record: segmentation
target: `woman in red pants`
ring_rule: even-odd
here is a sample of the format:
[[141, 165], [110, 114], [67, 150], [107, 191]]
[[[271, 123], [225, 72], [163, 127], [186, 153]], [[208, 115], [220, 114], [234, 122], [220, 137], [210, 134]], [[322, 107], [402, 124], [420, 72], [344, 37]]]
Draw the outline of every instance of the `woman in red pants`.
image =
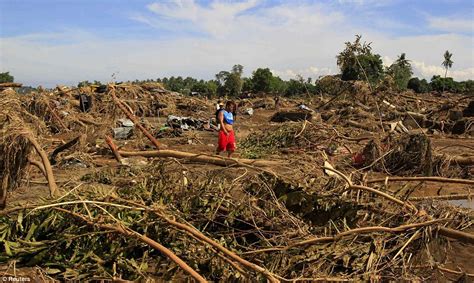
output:
[[234, 120], [234, 114], [236, 110], [236, 104], [232, 101], [227, 101], [224, 109], [219, 112], [218, 117], [218, 121], [220, 125], [217, 153], [218, 154], [223, 151], [227, 151], [229, 158], [232, 154], [234, 152], [236, 147], [235, 136], [233, 128]]

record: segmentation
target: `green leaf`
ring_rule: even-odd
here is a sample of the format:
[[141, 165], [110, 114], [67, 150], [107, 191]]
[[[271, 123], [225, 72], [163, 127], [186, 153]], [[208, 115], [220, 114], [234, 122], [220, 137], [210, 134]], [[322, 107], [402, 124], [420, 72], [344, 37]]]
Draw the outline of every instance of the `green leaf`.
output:
[[49, 268], [49, 267], [45, 269], [46, 273], [50, 275], [52, 275], [57, 274], [63, 272], [59, 269], [55, 268]]
[[27, 235], [25, 238], [25, 241], [29, 241], [30, 239], [33, 235], [36, 230], [37, 226], [38, 227], [35, 223], [31, 223], [33, 224], [31, 225]]
[[5, 241], [4, 244], [5, 251], [8, 256], [13, 256], [12, 252], [11, 251], [10, 246], [8, 241]]

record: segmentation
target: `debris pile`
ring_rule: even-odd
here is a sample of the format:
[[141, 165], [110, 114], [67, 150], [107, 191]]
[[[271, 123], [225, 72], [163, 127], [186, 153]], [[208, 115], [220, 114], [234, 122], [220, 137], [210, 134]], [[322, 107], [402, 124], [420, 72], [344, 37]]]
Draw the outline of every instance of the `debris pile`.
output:
[[[76, 88], [59, 87], [50, 91], [42, 90], [22, 96], [9, 92], [0, 93], [0, 176], [2, 184], [0, 223], [0, 266], [6, 274], [22, 272], [34, 279], [28, 268], [34, 267], [42, 277], [61, 281], [72, 280], [259, 281], [327, 281], [456, 280], [470, 274], [445, 267], [449, 259], [437, 251], [450, 251], [452, 239], [473, 245], [472, 222], [469, 210], [452, 206], [442, 200], [446, 195], [411, 198], [414, 189], [408, 182], [440, 182], [459, 185], [458, 189], [471, 195], [469, 189], [474, 183], [471, 171], [474, 162], [467, 139], [445, 146], [446, 139], [452, 142], [452, 134], [468, 137], [472, 126], [471, 103], [446, 93], [438, 99], [380, 90], [373, 92], [363, 83], [342, 82], [336, 78], [326, 78], [326, 93], [305, 99], [284, 99], [267, 97], [242, 101], [242, 116], [235, 123], [238, 145], [235, 159], [214, 155], [216, 134], [210, 122], [215, 114], [214, 102], [198, 97], [190, 97], [167, 91], [159, 84], [114, 84]], [[452, 154], [458, 146], [464, 146], [466, 155]], [[458, 121], [463, 121], [463, 130], [454, 130]], [[454, 98], [459, 104], [449, 103]]]

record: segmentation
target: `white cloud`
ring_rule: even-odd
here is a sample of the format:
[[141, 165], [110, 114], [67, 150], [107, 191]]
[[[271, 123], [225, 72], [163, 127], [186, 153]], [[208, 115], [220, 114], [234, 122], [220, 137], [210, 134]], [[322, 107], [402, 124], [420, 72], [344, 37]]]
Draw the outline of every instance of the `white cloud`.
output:
[[451, 32], [455, 33], [459, 32], [474, 33], [474, 21], [472, 18], [468, 19], [457, 18], [453, 17], [428, 17], [427, 20], [430, 28], [441, 31], [447, 32]]
[[[413, 60], [412, 65], [414, 68], [416, 73], [419, 73], [419, 75], [426, 78], [430, 78], [435, 75], [439, 75], [444, 76], [445, 72], [445, 68], [441, 66], [424, 64], [426, 63]], [[460, 70], [453, 70], [449, 69], [447, 73], [449, 77], [453, 77], [459, 80], [466, 80], [474, 78], [474, 68], [473, 67]]]
[[[445, 49], [453, 53], [454, 66], [449, 73], [456, 79], [472, 79], [474, 62], [472, 36], [454, 34], [401, 37], [391, 37], [370, 28], [361, 28], [353, 25], [350, 18], [326, 5], [295, 1], [284, 2], [275, 6], [260, 8], [260, 1], [215, 1], [204, 7], [191, 0], [161, 1], [148, 6], [153, 15], [134, 14], [133, 19], [159, 29], [171, 29], [184, 32], [177, 36], [159, 40], [147, 39], [109, 39], [78, 30], [61, 33], [37, 34], [0, 38], [0, 71], [11, 71], [18, 81], [29, 84], [53, 86], [57, 83], [74, 84], [82, 80], [110, 81], [112, 73], [119, 71], [118, 80], [133, 80], [175, 75], [190, 76], [209, 79], [217, 72], [230, 69], [233, 64], [243, 64], [245, 75], [250, 75], [253, 70], [259, 67], [267, 67], [285, 79], [294, 78], [298, 75], [315, 78], [338, 71], [335, 57], [344, 47], [344, 42], [353, 40], [355, 34], [363, 34], [363, 40], [373, 43], [373, 51], [383, 55], [385, 65], [389, 65], [400, 53], [405, 52], [408, 58], [414, 62], [415, 73], [429, 78], [437, 72], [444, 74], [443, 70], [432, 66], [440, 67]], [[196, 32], [191, 37], [189, 31]]]

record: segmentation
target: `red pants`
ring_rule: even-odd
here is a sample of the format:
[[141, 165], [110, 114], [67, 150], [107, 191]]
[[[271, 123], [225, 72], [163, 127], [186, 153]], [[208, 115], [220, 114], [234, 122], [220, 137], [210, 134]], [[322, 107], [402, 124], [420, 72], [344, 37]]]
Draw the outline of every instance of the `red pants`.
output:
[[235, 151], [236, 146], [235, 142], [235, 138], [234, 131], [232, 131], [228, 132], [228, 135], [225, 134], [223, 130], [219, 131], [218, 146], [218, 151]]

